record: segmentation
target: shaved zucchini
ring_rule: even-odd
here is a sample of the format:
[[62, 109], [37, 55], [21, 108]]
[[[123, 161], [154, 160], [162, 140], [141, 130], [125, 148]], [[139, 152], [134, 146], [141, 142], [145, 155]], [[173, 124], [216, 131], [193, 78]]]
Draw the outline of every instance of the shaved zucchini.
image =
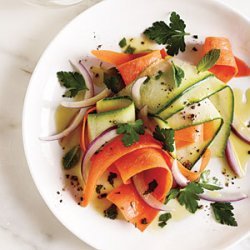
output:
[[109, 128], [120, 123], [135, 122], [135, 106], [133, 101], [128, 97], [116, 97], [110, 98], [103, 99], [97, 102], [97, 107], [98, 113], [88, 114], [88, 130], [89, 140], [91, 141], [93, 140], [104, 131]]
[[[210, 72], [206, 71], [198, 74], [196, 68], [196, 67], [184, 62], [177, 59], [165, 60], [160, 60], [160, 62], [155, 63], [150, 66], [142, 73], [140, 77], [144, 76], [148, 76], [149, 80], [144, 84], [142, 86], [140, 91], [141, 95], [141, 101], [142, 105], [147, 105], [149, 112], [153, 114], [157, 113], [161, 110], [170, 105], [173, 101], [177, 99], [190, 87], [212, 75]], [[172, 61], [179, 67], [181, 67], [184, 72], [185, 76], [178, 88], [175, 84], [175, 81], [172, 63]], [[127, 95], [131, 97], [131, 83], [123, 90], [117, 95], [121, 96]]]
[[231, 125], [233, 120], [234, 106], [234, 97], [232, 89], [228, 86], [227, 87], [211, 96], [209, 98], [220, 114], [223, 119], [223, 125], [220, 131], [216, 137], [211, 147], [212, 154], [213, 156], [222, 157], [224, 156], [226, 144], [231, 130]]

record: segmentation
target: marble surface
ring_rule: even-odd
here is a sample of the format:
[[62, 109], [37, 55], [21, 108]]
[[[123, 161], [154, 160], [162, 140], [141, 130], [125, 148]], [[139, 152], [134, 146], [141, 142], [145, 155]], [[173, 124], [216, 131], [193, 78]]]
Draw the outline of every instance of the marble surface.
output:
[[[81, 4], [69, 7], [59, 8], [53, 8], [31, 5], [19, 0], [0, 0], [0, 112], [0, 220], [0, 248], [7, 250], [17, 249], [26, 250], [34, 249], [65, 250], [71, 249], [76, 250], [94, 250], [82, 242], [61, 225], [49, 210], [39, 194], [33, 182], [29, 172], [23, 149], [21, 129], [22, 110], [25, 94], [32, 72], [42, 53], [53, 37], [73, 18], [84, 10], [100, 1], [98, 0], [84, 0]], [[250, 2], [245, 0], [221, 0], [238, 10], [250, 19]], [[250, 237], [235, 245], [232, 249], [245, 250], [250, 248]]]

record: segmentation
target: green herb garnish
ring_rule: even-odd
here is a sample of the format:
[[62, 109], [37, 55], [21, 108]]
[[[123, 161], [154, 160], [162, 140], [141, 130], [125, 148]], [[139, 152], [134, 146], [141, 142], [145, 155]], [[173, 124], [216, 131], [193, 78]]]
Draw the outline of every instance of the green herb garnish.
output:
[[196, 212], [199, 207], [198, 202], [200, 199], [198, 195], [204, 192], [204, 188], [211, 191], [215, 190], [219, 190], [222, 188], [217, 186], [209, 184], [204, 183], [190, 182], [185, 188], [179, 189], [171, 189], [169, 193], [166, 198], [165, 202], [166, 204], [169, 200], [177, 198], [178, 202], [182, 205], [184, 205], [189, 212], [194, 213]]
[[101, 192], [102, 187], [103, 189], [103, 185], [96, 185], [96, 189], [95, 190], [97, 194], [100, 194]]
[[169, 152], [173, 152], [174, 150], [174, 130], [172, 129], [168, 129], [164, 128], [160, 129], [161, 128], [157, 125], [154, 132], [153, 131], [153, 136], [155, 139], [161, 141], [163, 145], [163, 149], [169, 151]]
[[119, 42], [119, 46], [122, 48], [124, 48], [127, 44], [126, 38], [124, 38]]
[[110, 172], [108, 178], [109, 179], [107, 179], [111, 186], [112, 185], [113, 187], [114, 183], [114, 179], [117, 178], [117, 174], [112, 172]]
[[149, 194], [153, 192], [155, 192], [153, 191], [157, 188], [158, 184], [156, 180], [154, 178], [154, 180], [148, 183], [148, 187], [147, 190], [142, 194], [145, 195]]
[[216, 202], [211, 204], [216, 221], [217, 221], [222, 224], [225, 224], [231, 226], [238, 226], [238, 225], [234, 217], [234, 213], [231, 211], [234, 209], [230, 202]]
[[158, 226], [162, 228], [166, 226], [167, 225], [167, 221], [172, 218], [172, 215], [169, 213], [163, 213], [165, 214], [161, 214], [159, 217], [159, 219]]
[[204, 56], [196, 66], [198, 73], [201, 72], [205, 71], [209, 69], [216, 63], [220, 56], [220, 49], [213, 49], [204, 55]]
[[63, 95], [63, 97], [67, 97], [71, 98], [76, 96], [80, 91], [89, 90], [87, 89], [85, 81], [82, 75], [77, 72], [71, 72], [59, 71], [61, 72], [57, 72], [57, 77], [61, 85], [65, 87], [67, 90]]
[[117, 218], [118, 214], [117, 206], [114, 204], [113, 203], [110, 207], [105, 210], [104, 211], [104, 216], [108, 218], [113, 219], [113, 220]]
[[185, 30], [186, 26], [184, 22], [176, 12], [172, 12], [170, 18], [170, 23], [168, 26], [164, 21], [154, 22], [152, 26], [144, 31], [144, 35], [145, 35], [150, 39], [155, 41], [156, 43], [166, 45], [167, 54], [172, 56], [177, 55], [179, 51], [180, 51], [184, 52], [186, 47], [184, 37], [190, 34], [185, 32]]
[[81, 154], [81, 150], [79, 145], [76, 145], [65, 154], [62, 160], [63, 161], [63, 165], [64, 169], [71, 169], [73, 167], [79, 162]]
[[181, 189], [180, 188], [180, 192], [177, 198], [177, 199], [180, 204], [185, 206], [188, 211], [192, 213], [195, 213], [199, 207], [198, 202], [196, 201], [200, 200], [198, 194], [200, 194], [204, 192], [203, 188], [197, 183], [193, 182], [190, 182], [185, 188]]
[[126, 86], [120, 74], [116, 68], [114, 67], [115, 68], [111, 68], [104, 72], [104, 82], [108, 89], [110, 89], [113, 93], [117, 93]]
[[165, 201], [165, 204], [172, 199], [176, 199], [179, 194], [179, 189], [171, 189], [168, 194]]
[[126, 49], [125, 48], [124, 53], [129, 54], [133, 54], [134, 53], [136, 49], [135, 48], [130, 46], [129, 44]]
[[178, 66], [173, 63], [175, 62], [172, 62], [172, 64], [174, 75], [174, 79], [176, 87], [179, 87], [182, 81], [182, 80], [185, 76], [185, 74], [183, 70]]
[[138, 141], [139, 141], [139, 135], [141, 135], [145, 133], [143, 122], [143, 121], [139, 119], [134, 122], [128, 123], [118, 124], [117, 133], [120, 134], [124, 134], [122, 138], [122, 141], [125, 146], [130, 146], [134, 143]]

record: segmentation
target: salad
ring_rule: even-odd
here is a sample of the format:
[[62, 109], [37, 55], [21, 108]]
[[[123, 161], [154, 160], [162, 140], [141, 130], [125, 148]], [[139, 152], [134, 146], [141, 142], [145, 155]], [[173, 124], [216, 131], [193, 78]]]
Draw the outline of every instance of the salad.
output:
[[[250, 89], [246, 94], [246, 102], [242, 101], [242, 92], [232, 89], [227, 83], [235, 77], [250, 76], [249, 67], [241, 60], [234, 56], [230, 41], [223, 37], [206, 37], [200, 52], [200, 59], [197, 65], [179, 59], [177, 55], [186, 49], [185, 38], [189, 36], [198, 37], [187, 32], [185, 23], [176, 12], [172, 12], [168, 23], [159, 20], [143, 32], [143, 39], [123, 38], [118, 42], [122, 52], [103, 50], [99, 47], [91, 53], [101, 62], [87, 69], [85, 60], [71, 63], [74, 70], [70, 72], [63, 71], [57, 72], [58, 81], [66, 90], [61, 106], [73, 111], [70, 122], [62, 132], [41, 139], [49, 141], [58, 140], [66, 151], [62, 161], [68, 179], [71, 172], [78, 173], [77, 188], [80, 193], [79, 205], [86, 207], [96, 198], [106, 206], [103, 212], [105, 217], [116, 219], [118, 215], [143, 232], [158, 216], [158, 227], [165, 227], [175, 209], [170, 202], [174, 199], [189, 212], [193, 214], [201, 208], [200, 199], [209, 201], [216, 221], [231, 226], [237, 226], [237, 220], [234, 216], [232, 203], [247, 198], [247, 195], [237, 190], [233, 192], [227, 190], [227, 183], [220, 183], [216, 177], [209, 176], [210, 158], [217, 157], [226, 159], [233, 173], [233, 179], [244, 177], [246, 169], [244, 167], [250, 158], [250, 117], [248, 112], [250, 105]], [[193, 46], [193, 51], [197, 54], [197, 48]], [[65, 149], [68, 142], [71, 148]], [[239, 154], [239, 145], [243, 151]]]

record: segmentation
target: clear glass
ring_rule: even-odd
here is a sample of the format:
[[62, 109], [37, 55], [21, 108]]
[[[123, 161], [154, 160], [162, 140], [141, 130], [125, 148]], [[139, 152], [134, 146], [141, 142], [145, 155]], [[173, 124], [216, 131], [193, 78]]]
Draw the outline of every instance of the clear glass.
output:
[[76, 4], [81, 2], [84, 0], [24, 0], [24, 2], [33, 4], [37, 4], [45, 6], [67, 6]]

